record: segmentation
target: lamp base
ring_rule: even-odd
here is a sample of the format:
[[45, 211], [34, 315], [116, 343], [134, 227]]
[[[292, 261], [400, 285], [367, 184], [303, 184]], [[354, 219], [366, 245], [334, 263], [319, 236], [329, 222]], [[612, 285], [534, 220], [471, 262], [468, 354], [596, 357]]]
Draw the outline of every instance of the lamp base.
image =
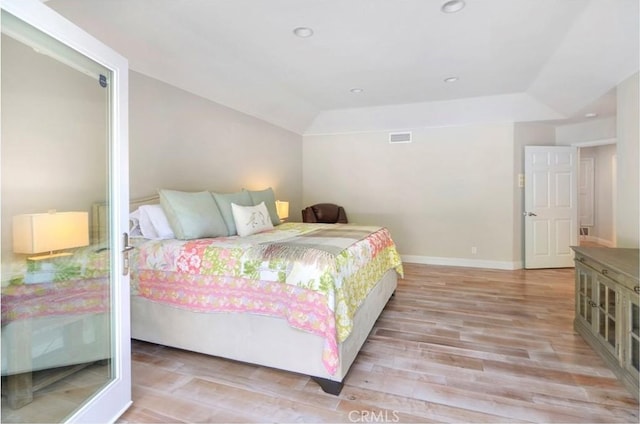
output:
[[73, 255], [71, 252], [62, 252], [58, 253], [52, 253], [44, 255], [28, 257], [27, 259], [31, 261], [38, 261], [50, 259], [54, 258], [70, 256]]

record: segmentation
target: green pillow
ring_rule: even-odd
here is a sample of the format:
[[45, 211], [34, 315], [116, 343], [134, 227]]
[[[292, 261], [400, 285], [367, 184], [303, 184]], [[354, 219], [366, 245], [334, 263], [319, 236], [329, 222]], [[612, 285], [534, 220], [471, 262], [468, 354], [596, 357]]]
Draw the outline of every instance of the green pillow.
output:
[[185, 192], [165, 189], [159, 191], [160, 197], [160, 203], [165, 213], [176, 238], [185, 240], [210, 237], [227, 236], [227, 227], [214, 199], [208, 191], [200, 192]]
[[227, 228], [227, 234], [230, 236], [237, 235], [237, 229], [233, 215], [231, 204], [234, 203], [237, 205], [246, 206], [253, 206], [252, 199], [247, 191], [241, 191], [233, 193], [218, 193], [212, 192], [212, 194], [223, 218]]
[[262, 202], [264, 202], [266, 206], [270, 216], [273, 225], [278, 225], [282, 222], [278, 216], [275, 200], [275, 195], [273, 190], [270, 186], [269, 188], [259, 191], [254, 191], [248, 190], [249, 193], [253, 202], [253, 206], [259, 205]]

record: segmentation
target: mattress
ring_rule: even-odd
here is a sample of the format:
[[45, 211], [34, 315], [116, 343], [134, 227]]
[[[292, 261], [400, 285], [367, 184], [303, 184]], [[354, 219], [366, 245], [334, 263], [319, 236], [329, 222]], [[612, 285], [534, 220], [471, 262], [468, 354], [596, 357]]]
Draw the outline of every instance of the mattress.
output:
[[[132, 301], [132, 305], [151, 302], [202, 314], [254, 314], [277, 318], [289, 327], [319, 336], [322, 341], [322, 360], [326, 373], [333, 375], [340, 365], [339, 345], [347, 339], [353, 330], [356, 312], [376, 285], [390, 270], [401, 275], [402, 263], [388, 230], [382, 227], [364, 226], [349, 224], [320, 224], [286, 223], [265, 232], [245, 237], [234, 236], [192, 240], [138, 240], [134, 243], [137, 248], [132, 258], [132, 296], [143, 298], [146, 302]], [[144, 319], [145, 314], [136, 313], [133, 325], [135, 338], [136, 319]], [[194, 328], [183, 328], [185, 332], [199, 331]], [[158, 331], [162, 331], [163, 323], [157, 322]], [[188, 321], [182, 321], [182, 325], [190, 325]]]

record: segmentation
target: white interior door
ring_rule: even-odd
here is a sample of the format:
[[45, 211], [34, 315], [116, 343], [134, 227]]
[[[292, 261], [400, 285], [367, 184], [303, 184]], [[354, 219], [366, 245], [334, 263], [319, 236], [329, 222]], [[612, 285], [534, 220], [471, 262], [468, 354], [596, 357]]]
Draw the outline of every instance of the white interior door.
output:
[[[29, 360], [30, 368], [7, 368], [6, 378], [18, 381], [21, 387], [12, 392], [19, 401], [5, 410], [4, 367], [3, 372], [3, 415], [20, 422], [30, 421], [26, 413], [52, 413], [53, 409], [62, 409], [65, 415], [47, 416], [46, 421], [113, 423], [131, 403], [131, 370], [129, 304], [129, 278], [124, 271], [124, 234], [128, 229], [128, 65], [125, 59], [53, 11], [44, 3], [34, 0], [2, 0], [2, 33], [8, 47], [25, 53], [18, 58], [28, 64], [24, 69], [35, 82], [22, 92], [17, 92], [16, 84], [3, 85], [2, 132], [3, 173], [27, 171], [21, 178], [3, 178], [2, 209], [3, 240], [11, 240], [3, 234], [11, 229], [10, 215], [41, 212], [47, 205], [58, 204], [67, 209], [89, 211], [92, 202], [103, 201], [108, 205], [108, 239], [99, 243], [93, 239], [75, 251], [64, 252], [65, 258], [97, 258], [91, 265], [92, 274], [79, 274], [70, 282], [98, 288], [100, 296], [94, 307], [64, 309], [64, 313], [36, 314], [41, 308], [34, 308], [3, 327], [3, 362], [5, 358], [5, 329], [10, 325], [28, 323], [28, 331], [17, 331], [9, 335], [11, 352], [18, 352], [15, 362]], [[54, 386], [40, 392], [31, 380], [37, 373], [59, 371], [63, 364], [71, 376], [82, 373], [86, 364], [100, 366], [99, 380], [72, 402], [59, 393], [52, 399], [46, 396]], [[84, 105], [84, 109], [70, 117], [57, 109], [34, 117], [29, 114], [51, 100], [67, 105]], [[62, 277], [41, 272], [39, 281], [15, 280], [26, 289], [35, 287], [64, 289], [55, 285]], [[15, 262], [24, 260], [13, 241], [2, 245], [3, 265], [6, 257]], [[12, 143], [11, 136], [25, 148], [31, 148], [29, 161], [22, 161], [15, 149], [3, 149]], [[32, 203], [21, 205], [13, 201], [10, 207], [25, 209], [7, 211], [4, 204], [15, 192]], [[90, 127], [88, 117], [96, 109], [98, 131], [87, 134], [75, 131]], [[46, 337], [52, 337], [45, 354], [36, 354], [35, 343]], [[47, 271], [61, 265], [54, 254], [46, 258]], [[30, 63], [47, 61], [47, 72]], [[65, 87], [51, 96], [44, 88]], [[45, 167], [49, 177], [31, 178], [29, 173], [38, 176]], [[33, 327], [36, 323], [46, 325], [37, 335]], [[66, 191], [70, 186], [73, 194], [59, 195], [56, 189]], [[20, 75], [15, 71], [17, 59], [15, 55], [11, 76]], [[66, 76], [64, 84], [53, 77]], [[31, 61], [33, 50], [40, 56]], [[78, 226], [88, 232], [86, 222]], [[96, 347], [97, 356], [87, 351]], [[7, 69], [3, 59], [3, 79]], [[52, 334], [59, 331], [62, 336], [54, 338]], [[95, 179], [96, 189], [87, 176]], [[72, 270], [76, 263], [69, 262]], [[71, 405], [68, 410], [61, 407]]]
[[578, 215], [578, 202], [576, 177], [578, 169], [577, 148], [566, 146], [525, 146], [525, 209], [524, 214], [525, 226], [525, 269], [573, 267], [573, 254], [570, 246], [577, 244]]

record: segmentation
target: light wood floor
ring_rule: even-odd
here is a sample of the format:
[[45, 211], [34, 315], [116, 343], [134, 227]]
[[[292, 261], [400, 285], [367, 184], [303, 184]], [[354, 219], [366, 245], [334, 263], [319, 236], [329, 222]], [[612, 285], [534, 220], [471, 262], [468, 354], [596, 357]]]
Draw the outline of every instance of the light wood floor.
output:
[[506, 271], [405, 264], [405, 276], [374, 328], [346, 379], [345, 387], [339, 396], [326, 395], [309, 377], [140, 342], [133, 342], [133, 406], [121, 417], [120, 422], [463, 422], [508, 422], [639, 423], [638, 404], [586, 343], [573, 330], [573, 269], [519, 271]]
[[[11, 409], [7, 401], [4, 391], [5, 380], [3, 377], [3, 393], [1, 405], [1, 423], [53, 423], [65, 421], [72, 414], [91, 396], [103, 388], [110, 381], [110, 366], [101, 362], [93, 364], [35, 392], [32, 402], [18, 409]], [[45, 379], [57, 370], [47, 370], [34, 372], [34, 384]], [[58, 371], [64, 369], [58, 367]], [[73, 367], [63, 367], [69, 369]]]

